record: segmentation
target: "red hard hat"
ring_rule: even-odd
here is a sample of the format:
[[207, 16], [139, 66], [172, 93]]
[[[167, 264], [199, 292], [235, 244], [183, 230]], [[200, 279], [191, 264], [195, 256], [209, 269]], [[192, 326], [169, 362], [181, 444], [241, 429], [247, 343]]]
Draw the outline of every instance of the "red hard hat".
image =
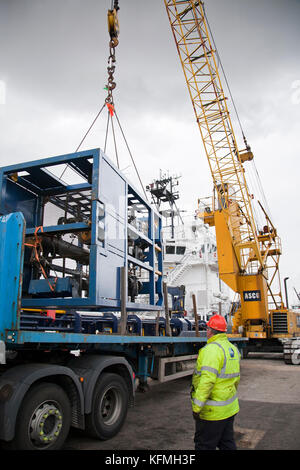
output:
[[207, 327], [211, 328], [218, 331], [225, 332], [227, 329], [227, 324], [225, 319], [223, 316], [216, 314], [211, 317], [207, 323]]

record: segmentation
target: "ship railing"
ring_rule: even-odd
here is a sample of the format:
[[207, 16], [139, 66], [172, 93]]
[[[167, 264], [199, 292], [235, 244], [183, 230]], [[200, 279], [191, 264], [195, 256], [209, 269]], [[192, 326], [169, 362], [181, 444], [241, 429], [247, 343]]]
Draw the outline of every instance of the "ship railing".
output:
[[180, 263], [169, 273], [167, 283], [168, 281], [168, 285], [172, 285], [172, 284], [183, 271], [186, 267], [191, 258], [195, 255], [194, 254], [190, 252], [187, 252], [183, 257]]

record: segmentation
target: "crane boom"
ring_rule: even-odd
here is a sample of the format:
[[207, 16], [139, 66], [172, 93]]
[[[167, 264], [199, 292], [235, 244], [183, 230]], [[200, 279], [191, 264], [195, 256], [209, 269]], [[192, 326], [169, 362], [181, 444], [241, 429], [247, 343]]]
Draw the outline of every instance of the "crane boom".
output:
[[[216, 227], [216, 231], [220, 277], [236, 292], [240, 294], [245, 319], [253, 323], [262, 322], [266, 328], [269, 322], [269, 310], [271, 303], [274, 308], [283, 308], [279, 271], [279, 258], [281, 254], [281, 244], [277, 232], [265, 210], [258, 201], [266, 220], [263, 229], [259, 228], [254, 216], [253, 196], [250, 192], [246, 179], [244, 163], [254, 158], [244, 136], [245, 149], [239, 150], [218, 67], [218, 56], [205, 14], [204, 3], [198, 0], [164, 0], [165, 5], [197, 122], [214, 184], [214, 194], [212, 207], [207, 207], [199, 213], [209, 225]], [[251, 309], [246, 301], [253, 295], [257, 295], [258, 306], [256, 312], [252, 304]], [[275, 277], [279, 283], [274, 283]]]
[[[188, 88], [210, 168], [214, 185], [220, 196], [224, 210], [229, 207], [229, 201], [234, 200], [239, 206], [244, 215], [243, 224], [240, 228], [240, 238], [233, 237], [235, 246], [240, 250], [242, 245], [255, 240], [255, 248], [259, 262], [263, 266], [263, 261], [260, 250], [256, 248], [259, 244], [255, 225], [250, 197], [231, 119], [221, 81], [217, 65], [216, 53], [212, 45], [205, 16], [203, 2], [190, 0], [181, 1], [171, 0], [165, 0], [166, 7]], [[238, 258], [242, 270], [246, 265], [248, 260], [245, 256], [240, 258], [238, 253]], [[235, 227], [230, 227], [233, 234]]]

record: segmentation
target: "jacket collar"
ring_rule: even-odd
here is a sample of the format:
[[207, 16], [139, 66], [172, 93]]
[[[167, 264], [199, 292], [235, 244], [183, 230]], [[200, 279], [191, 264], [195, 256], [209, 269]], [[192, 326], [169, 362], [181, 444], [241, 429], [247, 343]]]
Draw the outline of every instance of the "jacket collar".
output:
[[217, 334], [208, 339], [207, 342], [208, 344], [219, 339], [222, 339], [227, 337], [226, 333], [219, 333], [221, 334]]

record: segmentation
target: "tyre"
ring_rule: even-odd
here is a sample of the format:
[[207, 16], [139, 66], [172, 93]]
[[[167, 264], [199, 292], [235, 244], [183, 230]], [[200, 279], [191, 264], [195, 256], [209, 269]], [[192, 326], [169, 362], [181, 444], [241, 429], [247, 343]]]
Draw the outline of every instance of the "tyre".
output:
[[125, 380], [119, 375], [112, 373], [102, 373], [98, 380], [93, 394], [92, 405], [92, 410], [90, 414], [86, 416], [86, 432], [89, 436], [104, 440], [112, 438], [119, 432], [122, 427], [126, 417], [128, 408], [128, 397], [129, 399], [128, 389]]
[[56, 450], [61, 448], [69, 432], [71, 421], [71, 406], [67, 395], [62, 388], [55, 384], [45, 382], [35, 386], [26, 394], [18, 414], [16, 425], [15, 438], [10, 444], [10, 448], [21, 450]]

